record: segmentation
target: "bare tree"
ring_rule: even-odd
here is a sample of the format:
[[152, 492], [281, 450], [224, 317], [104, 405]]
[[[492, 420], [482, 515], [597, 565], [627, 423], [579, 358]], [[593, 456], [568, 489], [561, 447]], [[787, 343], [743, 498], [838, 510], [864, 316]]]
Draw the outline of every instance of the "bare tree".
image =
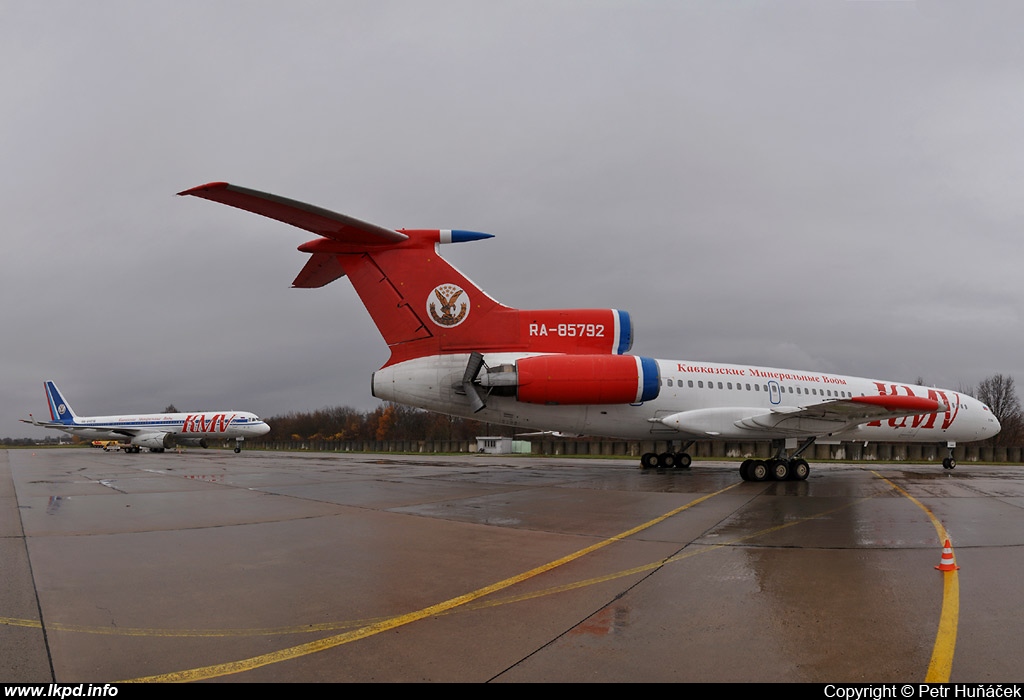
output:
[[978, 386], [976, 397], [988, 406], [1002, 427], [1000, 434], [994, 438], [994, 443], [1000, 445], [1014, 445], [1018, 443], [1024, 423], [1020, 401], [1015, 390], [1015, 383], [1013, 377], [997, 374], [980, 381]]

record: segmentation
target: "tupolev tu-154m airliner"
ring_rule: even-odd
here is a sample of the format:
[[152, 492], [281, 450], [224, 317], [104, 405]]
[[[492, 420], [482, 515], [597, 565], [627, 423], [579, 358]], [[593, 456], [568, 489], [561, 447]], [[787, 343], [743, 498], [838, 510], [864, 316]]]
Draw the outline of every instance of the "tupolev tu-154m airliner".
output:
[[45, 386], [51, 420], [43, 422], [30, 417], [20, 421], [41, 427], [56, 429], [91, 440], [128, 440], [127, 451], [138, 452], [144, 447], [155, 453], [178, 446], [196, 446], [206, 448], [211, 439], [236, 439], [234, 451], [239, 453], [244, 438], [262, 436], [270, 431], [270, 426], [253, 413], [238, 411], [230, 411], [104, 416], [78, 416], [52, 381], [45, 381]]
[[439, 255], [439, 245], [492, 238], [490, 234], [459, 230], [389, 229], [308, 204], [218, 181], [178, 193], [215, 201], [284, 222], [319, 236], [297, 248], [311, 256], [294, 281], [292, 287], [317, 288], [347, 275], [391, 351], [390, 359], [372, 376], [372, 394], [378, 398], [428, 410], [536, 431], [550, 431], [633, 440], [659, 440], [674, 445], [671, 451], [641, 455], [642, 467], [688, 468], [692, 462], [687, 450], [698, 440], [772, 440], [774, 454], [742, 462], [740, 476], [749, 481], [806, 479], [811, 468], [800, 455], [818, 439], [833, 441], [943, 442], [950, 449], [942, 467], [953, 470], [955, 443], [981, 440], [997, 434], [1001, 426], [986, 404], [956, 391], [827, 373], [686, 360], [662, 360], [629, 354], [634, 332], [629, 313], [613, 309], [519, 310], [495, 301]]

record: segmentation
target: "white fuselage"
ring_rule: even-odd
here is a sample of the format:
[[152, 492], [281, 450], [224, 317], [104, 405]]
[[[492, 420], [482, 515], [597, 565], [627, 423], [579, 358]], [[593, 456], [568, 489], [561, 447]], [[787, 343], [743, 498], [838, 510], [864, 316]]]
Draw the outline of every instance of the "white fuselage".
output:
[[[531, 430], [554, 431], [636, 440], [739, 439], [753, 440], [819, 436], [838, 440], [954, 443], [985, 439], [998, 433], [1000, 425], [987, 406], [974, 398], [955, 391], [826, 373], [707, 362], [656, 360], [660, 376], [660, 392], [655, 400], [632, 404], [586, 405], [542, 405], [519, 402], [514, 396], [487, 395], [485, 409], [473, 414], [468, 397], [458, 390], [470, 356], [463, 354], [423, 357], [383, 367], [373, 375], [373, 392], [376, 397], [431, 410]], [[844, 425], [809, 419], [795, 419], [775, 425], [764, 417], [800, 413], [797, 409], [860, 396], [904, 396], [936, 399], [946, 410], [930, 414], [898, 417]], [[511, 363], [530, 354], [495, 353], [484, 356], [488, 366]]]
[[255, 437], [266, 434], [271, 428], [253, 413], [238, 411], [210, 412], [76, 417], [75, 423], [64, 426], [52, 426], [70, 433], [92, 439], [117, 439], [132, 435], [137, 436], [149, 434], [169, 434], [177, 438], [192, 439], [229, 439]]

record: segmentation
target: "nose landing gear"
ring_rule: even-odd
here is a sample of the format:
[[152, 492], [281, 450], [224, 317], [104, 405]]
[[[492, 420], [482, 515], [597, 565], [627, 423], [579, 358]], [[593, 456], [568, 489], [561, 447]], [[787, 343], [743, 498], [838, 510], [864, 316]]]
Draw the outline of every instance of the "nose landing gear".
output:
[[956, 459], [954, 458], [953, 454], [956, 443], [954, 442], [947, 442], [948, 456], [942, 460], [943, 469], [950, 470], [955, 469], [957, 465]]

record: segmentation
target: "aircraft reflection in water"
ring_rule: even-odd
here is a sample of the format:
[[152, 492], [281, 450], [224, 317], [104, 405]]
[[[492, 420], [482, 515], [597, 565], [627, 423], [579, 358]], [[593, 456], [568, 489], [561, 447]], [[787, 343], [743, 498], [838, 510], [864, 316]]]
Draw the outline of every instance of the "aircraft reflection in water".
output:
[[950, 451], [942, 466], [954, 469], [953, 446], [994, 436], [1001, 427], [986, 404], [958, 392], [835, 374], [707, 362], [661, 360], [629, 354], [634, 330], [628, 312], [612, 309], [519, 310], [495, 301], [439, 255], [439, 245], [491, 238], [489, 234], [458, 230], [393, 230], [293, 200], [224, 183], [211, 183], [178, 193], [208, 199], [282, 221], [320, 236], [298, 248], [312, 255], [293, 283], [293, 287], [318, 288], [347, 275], [391, 350], [391, 358], [373, 375], [372, 392], [378, 398], [439, 412], [522, 428], [635, 440], [670, 440], [675, 451], [641, 456], [643, 467], [689, 467], [692, 458], [686, 451], [697, 439], [776, 440], [779, 447], [769, 459], [746, 460], [739, 469], [743, 480], [807, 479], [810, 465], [800, 456], [816, 439], [903, 442], [945, 442]]

